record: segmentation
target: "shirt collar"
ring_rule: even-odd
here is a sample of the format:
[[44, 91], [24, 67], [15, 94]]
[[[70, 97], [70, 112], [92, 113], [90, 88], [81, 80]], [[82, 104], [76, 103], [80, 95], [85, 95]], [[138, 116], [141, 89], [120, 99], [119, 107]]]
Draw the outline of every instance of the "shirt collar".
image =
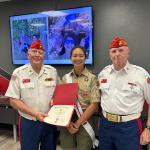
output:
[[[126, 65], [125, 66], [121, 71], [125, 71], [126, 73], [130, 73], [129, 72], [131, 68], [131, 64], [127, 61]], [[113, 63], [111, 66], [110, 73], [115, 72], [116, 72], [115, 67], [114, 69]]]
[[[80, 76], [85, 75], [83, 76], [87, 76], [87, 72], [88, 72], [87, 68], [85, 67], [83, 71], [82, 71]], [[72, 69], [70, 73], [72, 76], [76, 76], [75, 71], [74, 73], [74, 69]]]
[[34, 71], [30, 63], [29, 62], [28, 67], [29, 75], [33, 74], [34, 72]]
[[[29, 75], [32, 75], [34, 72], [35, 74], [35, 72], [32, 67], [30, 63], [29, 62], [28, 67]], [[39, 74], [40, 75], [44, 73], [46, 73], [46, 69], [45, 71], [43, 64], [42, 66]]]
[[124, 69], [128, 74], [131, 68], [131, 65], [128, 61], [126, 65], [124, 68]]

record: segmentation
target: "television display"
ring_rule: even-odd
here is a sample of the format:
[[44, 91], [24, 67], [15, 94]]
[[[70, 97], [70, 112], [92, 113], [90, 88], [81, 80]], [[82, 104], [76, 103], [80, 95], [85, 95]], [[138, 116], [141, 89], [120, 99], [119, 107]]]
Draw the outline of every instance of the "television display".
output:
[[53, 11], [48, 11], [32, 14], [13, 16], [10, 17], [11, 44], [12, 50], [12, 60], [13, 64], [24, 64], [28, 63], [27, 52], [30, 46], [33, 41], [39, 39], [44, 45], [45, 49], [45, 53], [44, 64], [71, 64], [70, 57], [70, 51], [74, 46], [79, 45], [85, 47], [87, 54], [86, 64], [92, 64], [93, 60], [92, 53], [93, 55], [92, 48], [92, 7], [84, 7], [80, 8], [69, 9]]

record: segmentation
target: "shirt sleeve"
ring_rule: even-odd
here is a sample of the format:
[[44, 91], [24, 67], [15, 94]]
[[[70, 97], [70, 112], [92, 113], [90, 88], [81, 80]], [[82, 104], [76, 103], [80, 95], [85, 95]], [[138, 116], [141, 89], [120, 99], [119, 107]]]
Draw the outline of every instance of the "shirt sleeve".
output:
[[100, 102], [100, 97], [99, 86], [98, 81], [96, 77], [97, 76], [94, 76], [91, 82], [91, 103], [96, 102]]
[[102, 78], [102, 72], [100, 72], [98, 76], [98, 87], [100, 91], [101, 78]]
[[11, 77], [11, 79], [7, 90], [5, 96], [17, 99], [20, 99], [20, 90], [19, 81], [19, 77], [18, 77], [16, 72], [14, 71]]
[[150, 76], [148, 74], [145, 79], [144, 90], [144, 99], [148, 102], [146, 103], [150, 104]]

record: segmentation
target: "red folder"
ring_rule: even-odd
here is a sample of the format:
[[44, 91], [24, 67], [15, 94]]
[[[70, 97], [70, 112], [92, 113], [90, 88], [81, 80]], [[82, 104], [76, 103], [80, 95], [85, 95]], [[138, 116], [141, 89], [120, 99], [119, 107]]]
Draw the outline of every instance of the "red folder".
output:
[[76, 103], [77, 96], [78, 90], [78, 83], [66, 83], [62, 84], [59, 84], [56, 86], [54, 95], [53, 100], [51, 105], [74, 105], [75, 107]]
[[50, 110], [48, 112], [48, 117], [46, 117], [44, 118], [44, 122], [58, 126], [62, 126], [66, 127], [69, 126], [76, 103], [78, 91], [78, 84], [76, 83], [67, 83], [63, 84], [58, 84], [55, 89], [53, 100], [51, 104], [52, 106]]

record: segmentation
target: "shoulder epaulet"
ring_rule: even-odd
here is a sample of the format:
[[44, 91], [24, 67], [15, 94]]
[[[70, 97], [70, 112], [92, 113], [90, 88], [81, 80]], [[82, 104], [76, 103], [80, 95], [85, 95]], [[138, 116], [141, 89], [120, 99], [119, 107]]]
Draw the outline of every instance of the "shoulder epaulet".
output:
[[105, 67], [102, 69], [102, 71], [107, 70], [111, 68], [111, 65], [109, 65]]
[[67, 73], [64, 75], [64, 77], [71, 74], [73, 72], [71, 71]]
[[140, 72], [146, 76], [149, 76], [149, 73], [143, 68], [139, 66], [133, 65], [133, 66], [136, 70]]
[[91, 69], [87, 69], [89, 73], [93, 74], [93, 71]]
[[19, 72], [20, 71], [28, 68], [28, 67], [27, 63], [26, 65], [24, 65], [15, 69], [14, 72], [15, 73]]
[[107, 65], [107, 66], [103, 68], [106, 69], [110, 68], [111, 65]]
[[111, 69], [111, 65], [107, 65], [109, 66], [104, 67], [100, 72], [98, 75], [98, 79], [104, 72], [106, 73], [110, 73]]
[[45, 68], [50, 69], [56, 70], [57, 69], [49, 65], [44, 65]]
[[67, 73], [62, 76], [62, 78], [65, 78], [72, 73], [71, 71]]

